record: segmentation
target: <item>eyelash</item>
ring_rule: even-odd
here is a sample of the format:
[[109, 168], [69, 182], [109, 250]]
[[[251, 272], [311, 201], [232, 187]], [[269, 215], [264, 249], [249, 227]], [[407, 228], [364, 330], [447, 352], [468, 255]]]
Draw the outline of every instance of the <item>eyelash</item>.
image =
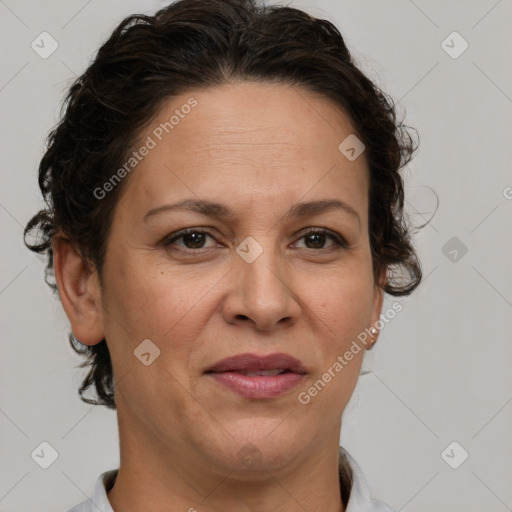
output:
[[[299, 240], [313, 234], [320, 234], [325, 235], [332, 240], [333, 240], [338, 247], [334, 247], [335, 249], [344, 248], [348, 248], [348, 244], [342, 236], [328, 230], [318, 229], [311, 229], [302, 235]], [[172, 235], [163, 241], [162, 243], [165, 248], [171, 248], [171, 245], [177, 240], [182, 238], [186, 235], [192, 233], [205, 234], [215, 239], [213, 235], [207, 231], [196, 228], [188, 228]], [[174, 249], [186, 253], [196, 253], [204, 249], [208, 250], [208, 248], [202, 248], [192, 249], [184, 247], [186, 248], [182, 248]], [[331, 248], [319, 248], [321, 249], [305, 248], [314, 251], [328, 251], [333, 249]]]

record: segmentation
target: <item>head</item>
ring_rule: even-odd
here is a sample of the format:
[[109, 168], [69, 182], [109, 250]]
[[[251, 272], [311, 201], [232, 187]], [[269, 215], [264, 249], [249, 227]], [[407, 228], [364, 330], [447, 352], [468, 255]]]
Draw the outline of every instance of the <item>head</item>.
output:
[[[237, 449], [249, 442], [274, 457], [269, 466], [282, 464], [303, 445], [315, 446], [334, 430], [355, 386], [365, 351], [364, 345], [313, 400], [304, 405], [297, 400], [297, 391], [309, 389], [350, 347], [353, 341], [380, 318], [383, 295], [410, 295], [422, 278], [404, 212], [404, 188], [400, 172], [416, 149], [407, 128], [397, 119], [393, 102], [356, 67], [339, 31], [330, 23], [289, 7], [263, 7], [250, 0], [181, 0], [151, 16], [136, 15], [125, 18], [100, 49], [94, 61], [70, 88], [59, 124], [51, 133], [39, 170], [39, 184], [48, 206], [29, 221], [24, 235], [37, 228], [43, 237], [28, 248], [47, 255], [46, 281], [58, 294], [71, 324], [70, 343], [90, 368], [79, 391], [84, 401], [118, 409], [123, 418], [170, 447], [177, 439], [186, 447], [231, 468]], [[302, 361], [307, 372], [300, 389], [271, 400], [248, 400], [213, 382], [207, 370], [220, 359], [244, 352], [263, 354], [285, 352]], [[159, 208], [187, 201], [186, 208]], [[151, 364], [141, 362], [141, 345]], [[92, 386], [97, 398], [84, 396]], [[282, 422], [289, 412], [295, 420]]]

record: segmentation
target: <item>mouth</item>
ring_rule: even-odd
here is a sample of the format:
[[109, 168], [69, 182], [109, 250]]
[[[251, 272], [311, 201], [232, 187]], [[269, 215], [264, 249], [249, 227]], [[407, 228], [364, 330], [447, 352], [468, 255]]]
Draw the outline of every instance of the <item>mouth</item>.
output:
[[233, 372], [242, 373], [250, 376], [265, 375], [277, 375], [281, 373], [289, 372], [299, 374], [307, 374], [306, 370], [302, 362], [290, 355], [283, 353], [276, 353], [265, 355], [260, 355], [248, 353], [244, 353], [229, 357], [219, 361], [211, 367], [207, 369], [205, 373], [212, 373]]
[[[288, 370], [280, 369], [272, 369], [272, 370], [250, 371], [235, 370], [231, 370], [231, 372], [251, 377], [260, 376], [270, 376], [279, 375], [285, 373], [289, 373], [289, 371]], [[217, 372], [211, 372], [214, 373], [219, 373]]]
[[277, 353], [268, 355], [241, 354], [221, 360], [205, 371], [205, 375], [212, 377], [214, 380], [245, 398], [261, 399], [277, 397], [289, 391], [305, 378], [307, 373], [305, 367], [298, 359], [283, 353]]

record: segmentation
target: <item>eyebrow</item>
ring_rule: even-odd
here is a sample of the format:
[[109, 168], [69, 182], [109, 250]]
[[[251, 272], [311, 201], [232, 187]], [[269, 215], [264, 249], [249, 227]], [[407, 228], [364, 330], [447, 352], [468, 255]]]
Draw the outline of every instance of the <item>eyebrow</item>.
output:
[[[144, 223], [150, 217], [160, 212], [176, 210], [186, 210], [221, 219], [233, 219], [236, 217], [234, 212], [225, 205], [220, 203], [197, 199], [187, 199], [177, 203], [161, 205], [150, 210], [143, 217]], [[345, 202], [337, 199], [324, 199], [308, 202], [304, 202], [293, 205], [285, 215], [283, 220], [288, 220], [322, 213], [334, 209], [340, 209], [356, 217], [361, 227], [361, 220], [357, 211], [351, 206]]]

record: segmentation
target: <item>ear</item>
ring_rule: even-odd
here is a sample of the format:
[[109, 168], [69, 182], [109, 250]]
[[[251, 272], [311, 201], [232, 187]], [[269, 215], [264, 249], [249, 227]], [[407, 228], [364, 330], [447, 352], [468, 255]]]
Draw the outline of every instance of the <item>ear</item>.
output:
[[[382, 310], [384, 294], [383, 286], [385, 285], [387, 277], [386, 269], [383, 269], [380, 273], [377, 282], [379, 284], [375, 284], [374, 289], [372, 305], [371, 321], [370, 325], [374, 326], [380, 318], [380, 315]], [[378, 333], [373, 337], [374, 343], [375, 343], [378, 337]]]
[[82, 256], [67, 237], [59, 233], [52, 237], [52, 245], [55, 276], [62, 305], [70, 322], [72, 331], [76, 338], [86, 345], [94, 345], [100, 342], [104, 337], [100, 282], [96, 270], [88, 266]]

